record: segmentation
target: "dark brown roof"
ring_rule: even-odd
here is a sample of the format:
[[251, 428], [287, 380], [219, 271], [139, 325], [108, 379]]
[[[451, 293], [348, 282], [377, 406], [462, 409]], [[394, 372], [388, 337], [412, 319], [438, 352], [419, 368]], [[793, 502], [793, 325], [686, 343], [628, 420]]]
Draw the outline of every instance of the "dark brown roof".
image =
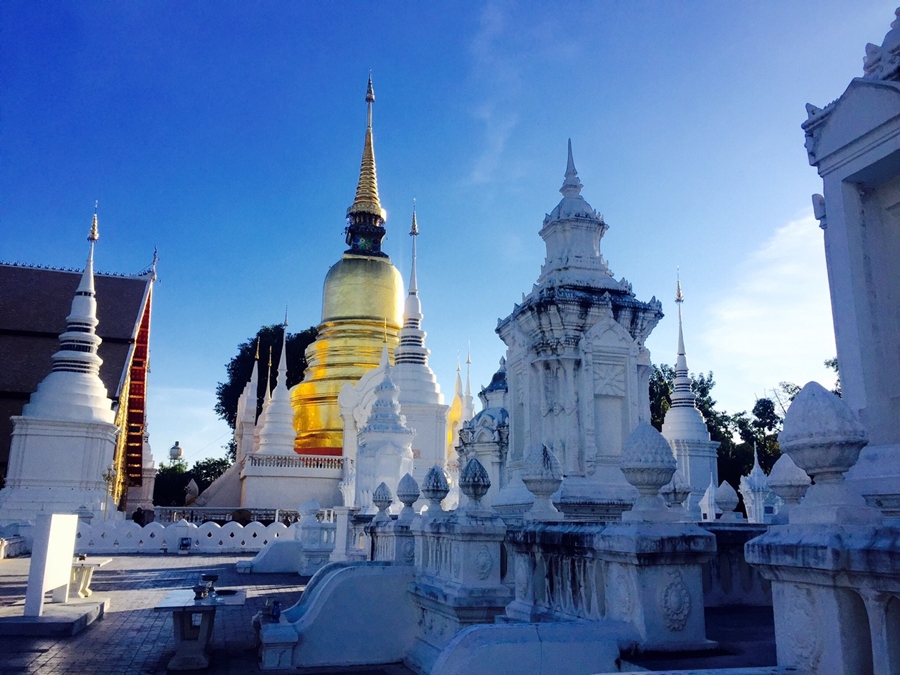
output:
[[[30, 394], [50, 371], [51, 357], [59, 348], [58, 335], [64, 331], [72, 300], [81, 276], [78, 272], [0, 264], [0, 466], [7, 462], [11, 430], [10, 415], [19, 415]], [[125, 277], [97, 274], [95, 278], [98, 321], [97, 333], [103, 339], [98, 352], [103, 361], [99, 374], [111, 398], [117, 401], [130, 350], [133, 343], [151, 279], [150, 275]]]

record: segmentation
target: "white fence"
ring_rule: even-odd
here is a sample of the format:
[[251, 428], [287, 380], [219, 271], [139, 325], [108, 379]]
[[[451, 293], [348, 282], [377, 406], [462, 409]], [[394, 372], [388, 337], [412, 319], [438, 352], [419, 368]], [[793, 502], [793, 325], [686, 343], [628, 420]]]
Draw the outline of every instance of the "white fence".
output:
[[166, 525], [154, 522], [142, 527], [132, 521], [115, 522], [111, 521], [88, 524], [82, 521], [78, 526], [76, 552], [86, 554], [145, 553], [154, 554], [179, 551], [182, 540], [190, 539], [190, 551], [204, 554], [223, 553], [257, 552], [271, 541], [285, 537], [294, 538], [294, 533], [284, 523], [276, 522], [266, 526], [254, 521], [245, 526], [231, 521], [222, 526], [212, 522], [197, 525], [183, 521]]

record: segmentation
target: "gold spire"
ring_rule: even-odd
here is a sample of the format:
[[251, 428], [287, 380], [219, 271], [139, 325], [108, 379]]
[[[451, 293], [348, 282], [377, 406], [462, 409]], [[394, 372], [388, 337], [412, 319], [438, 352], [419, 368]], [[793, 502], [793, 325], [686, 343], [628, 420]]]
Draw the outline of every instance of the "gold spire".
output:
[[366, 96], [367, 108], [367, 126], [359, 179], [354, 201], [348, 210], [348, 216], [363, 213], [374, 215], [383, 221], [386, 215], [380, 204], [378, 192], [376, 168], [374, 153], [372, 126], [372, 106], [375, 100], [374, 90], [370, 73], [368, 83]]
[[98, 222], [98, 199], [95, 202], [95, 210], [93, 218], [91, 229], [88, 237], [88, 241], [95, 242], [99, 239]]
[[257, 361], [259, 360], [260, 350], [260, 337], [258, 336], [256, 345], [255, 360]]

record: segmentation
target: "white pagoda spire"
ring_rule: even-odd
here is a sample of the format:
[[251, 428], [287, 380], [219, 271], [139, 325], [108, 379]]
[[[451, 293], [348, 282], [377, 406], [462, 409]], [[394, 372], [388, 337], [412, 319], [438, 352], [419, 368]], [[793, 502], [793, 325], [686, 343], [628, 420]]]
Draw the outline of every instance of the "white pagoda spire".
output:
[[466, 377], [465, 390], [463, 402], [463, 412], [462, 421], [464, 423], [470, 420], [474, 417], [474, 408], [473, 397], [471, 391], [470, 375], [471, 365], [471, 348], [469, 343], [467, 348], [466, 371]]
[[257, 419], [258, 403], [258, 382], [260, 339], [258, 336], [254, 360], [249, 380], [239, 398], [235, 423], [235, 432], [234, 436], [236, 457], [238, 461], [244, 456], [253, 450], [253, 444], [256, 439], [255, 427]]
[[293, 408], [291, 404], [289, 391], [286, 384], [287, 374], [286, 341], [288, 323], [286, 315], [283, 330], [282, 348], [278, 363], [277, 378], [265, 412], [265, 419], [260, 430], [258, 453], [266, 454], [288, 455], [293, 453], [296, 434], [293, 424]]
[[661, 433], [669, 443], [675, 455], [679, 470], [689, 485], [692, 492], [683, 504], [690, 516], [698, 520], [702, 519], [706, 480], [708, 476], [715, 482], [718, 476], [717, 459], [718, 442], [711, 440], [709, 431], [702, 414], [696, 405], [696, 395], [692, 389], [693, 382], [689, 372], [684, 344], [682, 313], [683, 295], [679, 277], [677, 277], [675, 302], [678, 306], [678, 342], [671, 405], [665, 416]]
[[[405, 305], [404, 318], [404, 325], [399, 334], [399, 344], [394, 353], [395, 364], [417, 364], [424, 367], [419, 376], [432, 383], [429, 388], [436, 387], [435, 378], [427, 364], [429, 351], [425, 346], [425, 332], [421, 330], [421, 323], [423, 316], [421, 309], [421, 302], [418, 296], [417, 279], [417, 238], [419, 233], [417, 221], [415, 202], [414, 202], [410, 235], [412, 239], [412, 262], [408, 294]], [[409, 379], [401, 374], [401, 380]], [[401, 386], [401, 392], [405, 387]]]
[[678, 277], [675, 301], [678, 307], [678, 347], [675, 370], [675, 378], [673, 384], [673, 392], [671, 396], [671, 402], [672, 408], [684, 407], [696, 408], [696, 396], [692, 390], [692, 380], [689, 374], [684, 343], [682, 317], [682, 306], [684, 298]]
[[114, 422], [114, 414], [106, 388], [98, 375], [102, 360], [97, 353], [102, 340], [96, 335], [97, 311], [93, 266], [94, 246], [99, 237], [97, 207], [95, 203], [95, 210], [88, 239], [90, 246], [85, 268], [73, 298], [70, 314], [66, 317], [67, 329], [59, 336], [60, 348], [51, 358], [52, 364], [51, 371], [41, 383], [21, 413], [25, 417], [60, 420]]

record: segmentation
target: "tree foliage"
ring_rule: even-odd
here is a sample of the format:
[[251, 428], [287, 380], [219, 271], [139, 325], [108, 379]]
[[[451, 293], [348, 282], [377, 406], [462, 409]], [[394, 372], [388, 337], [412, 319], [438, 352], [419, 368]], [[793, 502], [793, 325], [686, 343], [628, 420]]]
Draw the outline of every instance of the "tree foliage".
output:
[[[745, 411], [733, 414], [717, 409], [717, 402], [710, 396], [715, 384], [713, 373], [704, 374], [691, 374], [697, 407], [703, 416], [712, 440], [719, 443], [718, 456], [719, 479], [728, 481], [733, 487], [738, 488], [741, 476], [748, 474], [753, 465], [753, 447], [757, 448], [761, 467], [768, 472], [781, 453], [777, 440], [783, 421], [783, 413], [779, 415], [779, 405], [770, 397], [758, 398], [750, 414]], [[673, 368], [666, 364], [654, 365], [650, 380], [650, 395], [651, 423], [660, 431], [666, 413], [670, 407], [675, 375]]]
[[185, 489], [192, 478], [196, 482], [201, 492], [208, 487], [231, 466], [232, 462], [225, 458], [206, 458], [195, 462], [192, 468], [188, 469], [187, 463], [183, 460], [175, 460], [168, 464], [162, 462], [157, 471], [154, 488], [153, 503], [158, 506], [183, 506], [185, 501]]
[[[235, 425], [238, 400], [251, 376], [254, 367], [258, 341], [259, 346], [260, 362], [264, 364], [268, 362], [270, 353], [272, 365], [269, 369], [268, 380], [270, 384], [275, 382], [277, 375], [277, 365], [281, 354], [283, 329], [282, 325], [271, 325], [260, 328], [256, 335], [239, 344], [237, 353], [226, 366], [227, 380], [218, 384], [216, 394], [217, 402], [214, 410], [219, 417], [227, 422], [233, 430]], [[301, 381], [307, 365], [304, 351], [316, 339], [317, 331], [314, 326], [298, 333], [287, 333], [287, 386], [292, 387]], [[266, 385], [265, 369], [259, 374], [257, 394], [258, 400], [258, 413], [260, 412]]]

